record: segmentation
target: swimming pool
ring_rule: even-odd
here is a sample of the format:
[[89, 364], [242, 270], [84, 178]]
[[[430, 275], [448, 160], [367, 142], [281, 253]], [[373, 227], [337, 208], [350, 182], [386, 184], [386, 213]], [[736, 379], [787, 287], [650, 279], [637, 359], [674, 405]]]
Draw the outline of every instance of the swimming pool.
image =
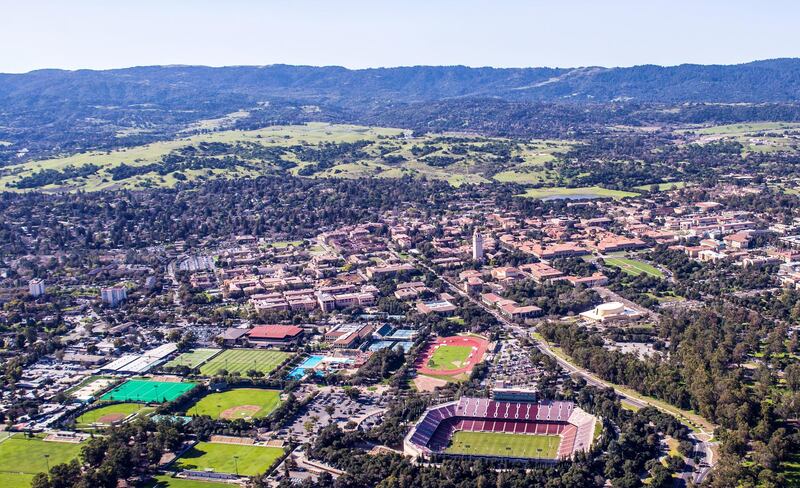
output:
[[323, 356], [310, 356], [304, 360], [301, 364], [296, 367], [288, 374], [288, 378], [293, 379], [300, 379], [304, 377], [308, 369], [311, 369], [318, 365], [324, 358]]

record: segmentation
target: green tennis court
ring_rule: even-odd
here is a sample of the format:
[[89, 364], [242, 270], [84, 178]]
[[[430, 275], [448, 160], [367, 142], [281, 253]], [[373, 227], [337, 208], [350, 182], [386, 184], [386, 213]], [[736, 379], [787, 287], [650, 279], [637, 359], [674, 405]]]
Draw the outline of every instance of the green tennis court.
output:
[[171, 401], [197, 386], [195, 383], [171, 382], [164, 382], [144, 380], [128, 380], [128, 381], [106, 393], [99, 399], [110, 401], [142, 402], [147, 403], [166, 402]]

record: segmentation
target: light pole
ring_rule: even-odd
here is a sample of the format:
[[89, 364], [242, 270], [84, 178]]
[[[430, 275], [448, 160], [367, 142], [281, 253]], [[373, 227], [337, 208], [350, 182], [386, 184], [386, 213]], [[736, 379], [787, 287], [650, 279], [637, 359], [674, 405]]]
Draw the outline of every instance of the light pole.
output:
[[238, 469], [238, 457], [240, 456], [233, 456], [233, 458], [235, 466], [235, 473], [237, 477], [239, 476]]
[[49, 463], [49, 459], [50, 455], [49, 454], [44, 454], [43, 457], [44, 455], [48, 473], [50, 470]]

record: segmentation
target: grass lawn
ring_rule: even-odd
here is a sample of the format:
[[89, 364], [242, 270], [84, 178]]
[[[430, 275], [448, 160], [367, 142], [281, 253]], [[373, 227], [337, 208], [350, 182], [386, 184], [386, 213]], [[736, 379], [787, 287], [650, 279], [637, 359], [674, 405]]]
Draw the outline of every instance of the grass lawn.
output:
[[98, 424], [109, 425], [113, 422], [119, 421], [134, 413], [145, 414], [153, 411], [153, 408], [144, 407], [141, 403], [119, 403], [91, 409], [80, 416], [76, 419], [76, 427], [81, 428], [85, 428], [90, 427], [94, 424]]
[[787, 487], [793, 487], [795, 488], [800, 487], [800, 454], [791, 454], [785, 462], [781, 463], [779, 472], [785, 476], [787, 484]]
[[259, 418], [267, 416], [280, 405], [280, 390], [250, 388], [238, 388], [223, 392], [210, 394], [205, 396], [187, 410], [188, 415], [207, 415], [213, 418], [235, 419], [240, 418]]
[[0, 484], [3, 488], [10, 487], [29, 487], [33, 477], [37, 472], [46, 472], [48, 463], [51, 467], [57, 464], [66, 463], [78, 457], [82, 444], [77, 444], [57, 442], [44, 442], [41, 437], [27, 438], [21, 434], [17, 434], [0, 441]]
[[220, 370], [225, 370], [229, 372], [237, 372], [243, 375], [248, 371], [252, 369], [267, 374], [271, 372], [286, 359], [292, 355], [290, 353], [268, 350], [244, 349], [229, 349], [224, 351], [207, 362], [200, 368], [201, 374], [209, 376], [217, 374]]
[[464, 366], [472, 350], [472, 346], [460, 346], [442, 345], [437, 348], [429, 360], [427, 366], [431, 368], [435, 368], [441, 370], [451, 370], [460, 368]]
[[141, 488], [221, 488], [226, 487], [230, 488], [232, 484], [182, 479], [166, 475], [159, 475], [154, 478], [154, 480], [144, 484]]
[[583, 199], [612, 198], [616, 200], [624, 198], [638, 196], [638, 194], [633, 192], [613, 190], [594, 186], [590, 187], [584, 187], [570, 188], [562, 187], [540, 188], [528, 188], [524, 194], [516, 195], [522, 197], [546, 200], [557, 199]]
[[235, 474], [238, 468], [238, 475], [252, 476], [266, 472], [284, 452], [282, 448], [245, 445], [200, 442], [184, 454], [175, 462], [178, 469], [197, 470], [212, 470], [219, 473], [230, 473]]
[[553, 436], [483, 432], [458, 431], [452, 436], [451, 444], [446, 450], [446, 452], [457, 454], [485, 455], [527, 458], [539, 458], [552, 459], [556, 458], [560, 441], [560, 436]]
[[634, 189], [639, 190], [646, 191], [650, 191], [654, 186], [657, 187], [657, 191], [666, 191], [683, 188], [694, 185], [692, 183], [680, 181], [675, 182], [667, 182], [652, 184], [641, 185], [633, 187]]
[[170, 382], [164, 382], [144, 380], [129, 380], [124, 383], [116, 387], [101, 397], [100, 400], [114, 400], [132, 402], [139, 402], [150, 403], [171, 401], [177, 398], [186, 392], [196, 387], [196, 383]]
[[627, 258], [616, 257], [614, 258], [607, 258], [603, 261], [608, 265], [619, 268], [624, 272], [631, 275], [647, 274], [655, 277], [662, 278], [663, 274], [660, 270], [649, 264], [644, 262]]
[[221, 349], [205, 348], [197, 348], [191, 351], [183, 353], [174, 359], [165, 364], [165, 367], [170, 367], [185, 366], [192, 369], [196, 368], [221, 352]]

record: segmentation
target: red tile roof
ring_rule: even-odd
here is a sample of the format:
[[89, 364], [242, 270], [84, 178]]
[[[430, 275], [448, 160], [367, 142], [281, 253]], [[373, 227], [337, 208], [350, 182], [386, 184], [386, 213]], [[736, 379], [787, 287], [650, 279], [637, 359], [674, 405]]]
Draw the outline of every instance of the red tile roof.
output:
[[267, 326], [259, 326], [254, 328], [249, 331], [248, 336], [255, 339], [272, 339], [277, 340], [296, 337], [302, 333], [304, 329], [294, 326], [271, 325]]

